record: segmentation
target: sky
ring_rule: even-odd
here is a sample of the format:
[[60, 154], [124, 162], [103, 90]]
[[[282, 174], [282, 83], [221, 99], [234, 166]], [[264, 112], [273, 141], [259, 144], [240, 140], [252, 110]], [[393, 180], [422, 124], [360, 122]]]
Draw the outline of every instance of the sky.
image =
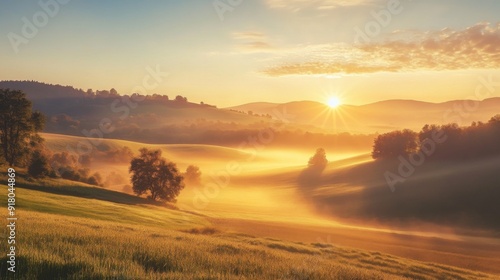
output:
[[[481, 79], [500, 81], [500, 1], [496, 0], [201, 0], [138, 1], [124, 0], [97, 1], [57, 0], [23, 1], [5, 0], [0, 2], [0, 80], [32, 80], [96, 90], [116, 88], [121, 94], [129, 94], [142, 88], [148, 94], [184, 95], [192, 102], [203, 102], [223, 107], [252, 102], [273, 102], [280, 103], [303, 100], [326, 102], [334, 95], [347, 104], [359, 105], [389, 99], [409, 99], [436, 102], [458, 99], [472, 99]], [[152, 71], [161, 72], [161, 78], [151, 81]], [[490, 94], [500, 97], [500, 87]]]

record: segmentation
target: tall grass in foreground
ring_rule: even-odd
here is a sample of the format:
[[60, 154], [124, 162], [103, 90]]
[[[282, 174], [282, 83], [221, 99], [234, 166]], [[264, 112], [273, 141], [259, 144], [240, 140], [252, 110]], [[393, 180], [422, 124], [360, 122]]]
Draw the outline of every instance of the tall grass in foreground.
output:
[[[158, 226], [135, 225], [52, 214], [24, 211], [18, 223], [18, 267], [15, 276], [6, 272], [6, 257], [0, 257], [0, 279], [261, 279], [440, 279], [492, 279], [493, 277], [483, 274], [441, 265], [417, 262], [379, 253], [336, 247], [329, 244], [303, 244], [229, 233], [221, 233], [214, 229], [204, 229], [177, 231]], [[0, 248], [7, 248], [6, 240], [2, 238]]]

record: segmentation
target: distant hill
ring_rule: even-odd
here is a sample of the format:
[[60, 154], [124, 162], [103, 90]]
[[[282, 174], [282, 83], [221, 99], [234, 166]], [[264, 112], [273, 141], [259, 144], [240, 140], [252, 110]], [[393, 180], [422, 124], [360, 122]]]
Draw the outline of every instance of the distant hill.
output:
[[103, 134], [104, 138], [122, 139], [152, 143], [173, 143], [206, 144], [237, 146], [260, 133], [266, 128], [272, 128], [276, 133], [273, 144], [282, 143], [296, 147], [303, 146], [332, 147], [342, 143], [338, 148], [345, 147], [347, 142], [356, 142], [352, 148], [370, 148], [373, 136], [359, 141], [352, 139], [337, 140], [327, 135], [348, 133], [371, 135], [404, 128], [408, 128], [418, 131], [426, 124], [458, 123], [460, 125], [468, 125], [474, 121], [486, 122], [495, 115], [500, 113], [500, 98], [492, 98], [481, 101], [457, 100], [441, 103], [433, 103], [410, 100], [388, 100], [360, 106], [345, 105], [332, 109], [324, 104], [312, 101], [299, 101], [280, 104], [276, 103], [260, 102], [220, 109], [215, 106], [189, 102], [187, 97], [159, 95], [121, 95], [113, 89], [107, 90], [86, 91], [69, 86], [53, 85], [32, 81], [0, 81], [0, 88], [10, 88], [24, 91], [34, 104], [34, 108], [48, 116], [45, 132], [82, 136], [104, 125], [110, 125], [112, 131]]
[[337, 149], [347, 148], [352, 150], [369, 149], [373, 141], [373, 135], [365, 135], [357, 137], [345, 134], [338, 136], [324, 134], [324, 130], [314, 125], [298, 123], [291, 119], [279, 119], [287, 116], [285, 111], [270, 110], [279, 104], [267, 103], [260, 103], [258, 107], [262, 109], [268, 108], [271, 113], [261, 114], [253, 112], [224, 109], [219, 109], [215, 106], [189, 102], [186, 97], [161, 95], [155, 94], [146, 96], [134, 95], [119, 95], [114, 89], [106, 90], [86, 91], [68, 86], [53, 85], [32, 81], [0, 81], [0, 88], [9, 88], [24, 91], [33, 103], [33, 107], [47, 116], [45, 132], [77, 136], [98, 137], [136, 141], [154, 144], [205, 144], [237, 147], [254, 139], [262, 136], [263, 130], [267, 133], [273, 130], [272, 143], [265, 143], [270, 145], [312, 149], [322, 146], [326, 148], [333, 146]]
[[61, 133], [75, 135], [81, 135], [81, 130], [98, 128], [102, 119], [111, 120], [113, 125], [122, 128], [127, 125], [130, 129], [158, 129], [167, 125], [190, 125], [196, 122], [201, 122], [208, 126], [218, 122], [225, 123], [250, 124], [260, 122], [266, 118], [227, 110], [218, 109], [213, 105], [190, 103], [186, 97], [161, 95], [144, 96], [136, 95], [131, 96], [118, 94], [114, 89], [108, 90], [85, 91], [68, 86], [54, 85], [31, 81], [0, 81], [0, 88], [7, 88], [24, 91], [28, 98], [33, 101], [33, 108], [45, 114], [48, 118], [46, 129], [47, 132]]
[[251, 103], [228, 108], [229, 109], [247, 112], [251, 111], [259, 114], [266, 114], [276, 110], [285, 111], [294, 117], [294, 121], [298, 123], [318, 126], [331, 131], [340, 132], [347, 131], [353, 133], [380, 133], [405, 128], [410, 128], [418, 131], [426, 124], [438, 124], [457, 123], [461, 125], [468, 125], [475, 121], [485, 122], [495, 115], [500, 113], [500, 98], [496, 97], [480, 101], [466, 100], [457, 100], [441, 103], [434, 103], [409, 100], [388, 100], [360, 106], [343, 105], [336, 109], [332, 109], [322, 103], [310, 101], [303, 101], [280, 104], [266, 103]]
[[73, 87], [69, 86], [57, 85], [48, 84], [35, 81], [0, 81], [0, 88], [8, 88], [22, 91], [26, 93], [28, 98], [33, 101], [35, 100], [57, 98], [85, 97], [87, 96], [86, 92], [81, 89], [77, 89]]

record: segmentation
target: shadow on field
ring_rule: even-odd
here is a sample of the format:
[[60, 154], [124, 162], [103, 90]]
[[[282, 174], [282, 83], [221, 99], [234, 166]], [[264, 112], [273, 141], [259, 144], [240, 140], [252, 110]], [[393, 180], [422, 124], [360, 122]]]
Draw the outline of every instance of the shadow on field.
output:
[[[17, 174], [16, 187], [45, 192], [54, 194], [72, 196], [90, 199], [95, 199], [122, 204], [131, 205], [147, 204], [152, 205], [161, 206], [173, 209], [175, 206], [161, 202], [151, 200], [111, 190], [106, 189], [83, 184], [83, 183], [76, 182], [60, 179], [51, 179], [29, 180], [25, 178], [24, 174], [18, 172]], [[0, 180], [6, 182], [7, 176], [5, 172], [0, 172]]]
[[323, 182], [322, 175], [324, 168], [313, 167], [309, 167], [305, 169], [299, 174], [298, 181], [299, 191], [306, 197], [311, 195], [310, 191], [320, 186]]
[[500, 205], [497, 201], [500, 197], [500, 175], [499, 177], [500, 157], [473, 160], [454, 161], [429, 160], [415, 169], [412, 175], [397, 183], [393, 192], [386, 181], [385, 176], [388, 171], [398, 175], [398, 167], [402, 164], [396, 160], [381, 160], [338, 169], [330, 169], [323, 172], [316, 170], [306, 169], [297, 178], [297, 188], [302, 197], [313, 204], [319, 212], [339, 218], [358, 221], [367, 220], [391, 224], [396, 223], [400, 225], [410, 224], [418, 221], [448, 226], [458, 226], [464, 229], [478, 229], [491, 230], [498, 235], [500, 231], [500, 221], [498, 217], [500, 213]]
[[48, 277], [46, 278], [36, 278], [39, 279], [67, 279], [72, 277], [70, 276], [76, 276], [87, 266], [82, 262], [62, 263], [58, 263], [54, 261], [48, 261], [38, 262], [22, 256], [16, 256], [16, 264], [15, 273], [11, 272], [6, 269], [10, 266], [7, 264], [8, 258], [3, 256], [0, 260], [0, 279], [34, 279], [34, 275]]

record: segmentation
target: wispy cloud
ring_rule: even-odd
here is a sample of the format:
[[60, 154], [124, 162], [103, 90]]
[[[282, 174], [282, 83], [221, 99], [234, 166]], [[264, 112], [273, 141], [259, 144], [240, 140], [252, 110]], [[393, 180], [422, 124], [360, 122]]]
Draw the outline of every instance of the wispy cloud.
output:
[[268, 42], [267, 36], [263, 33], [255, 31], [247, 31], [245, 32], [236, 32], [232, 34], [233, 39], [234, 39], [238, 42], [236, 46], [237, 50], [244, 53], [264, 52], [268, 52], [274, 49], [271, 43]]
[[296, 51], [289, 51], [281, 56], [276, 64], [262, 71], [271, 76], [298, 75], [356, 74], [382, 72], [402, 72], [422, 70], [436, 70], [434, 71], [469, 69], [500, 69], [500, 23], [493, 25], [489, 23], [480, 23], [464, 30], [456, 31], [449, 28], [434, 32], [409, 32], [399, 31], [394, 33], [384, 41], [352, 46], [344, 44], [316, 45], [306, 47]]
[[290, 10], [296, 12], [303, 10], [308, 10], [312, 9], [321, 10], [334, 9], [339, 7], [358, 6], [369, 5], [379, 0], [266, 0], [267, 5], [271, 8], [278, 9], [285, 9]]

